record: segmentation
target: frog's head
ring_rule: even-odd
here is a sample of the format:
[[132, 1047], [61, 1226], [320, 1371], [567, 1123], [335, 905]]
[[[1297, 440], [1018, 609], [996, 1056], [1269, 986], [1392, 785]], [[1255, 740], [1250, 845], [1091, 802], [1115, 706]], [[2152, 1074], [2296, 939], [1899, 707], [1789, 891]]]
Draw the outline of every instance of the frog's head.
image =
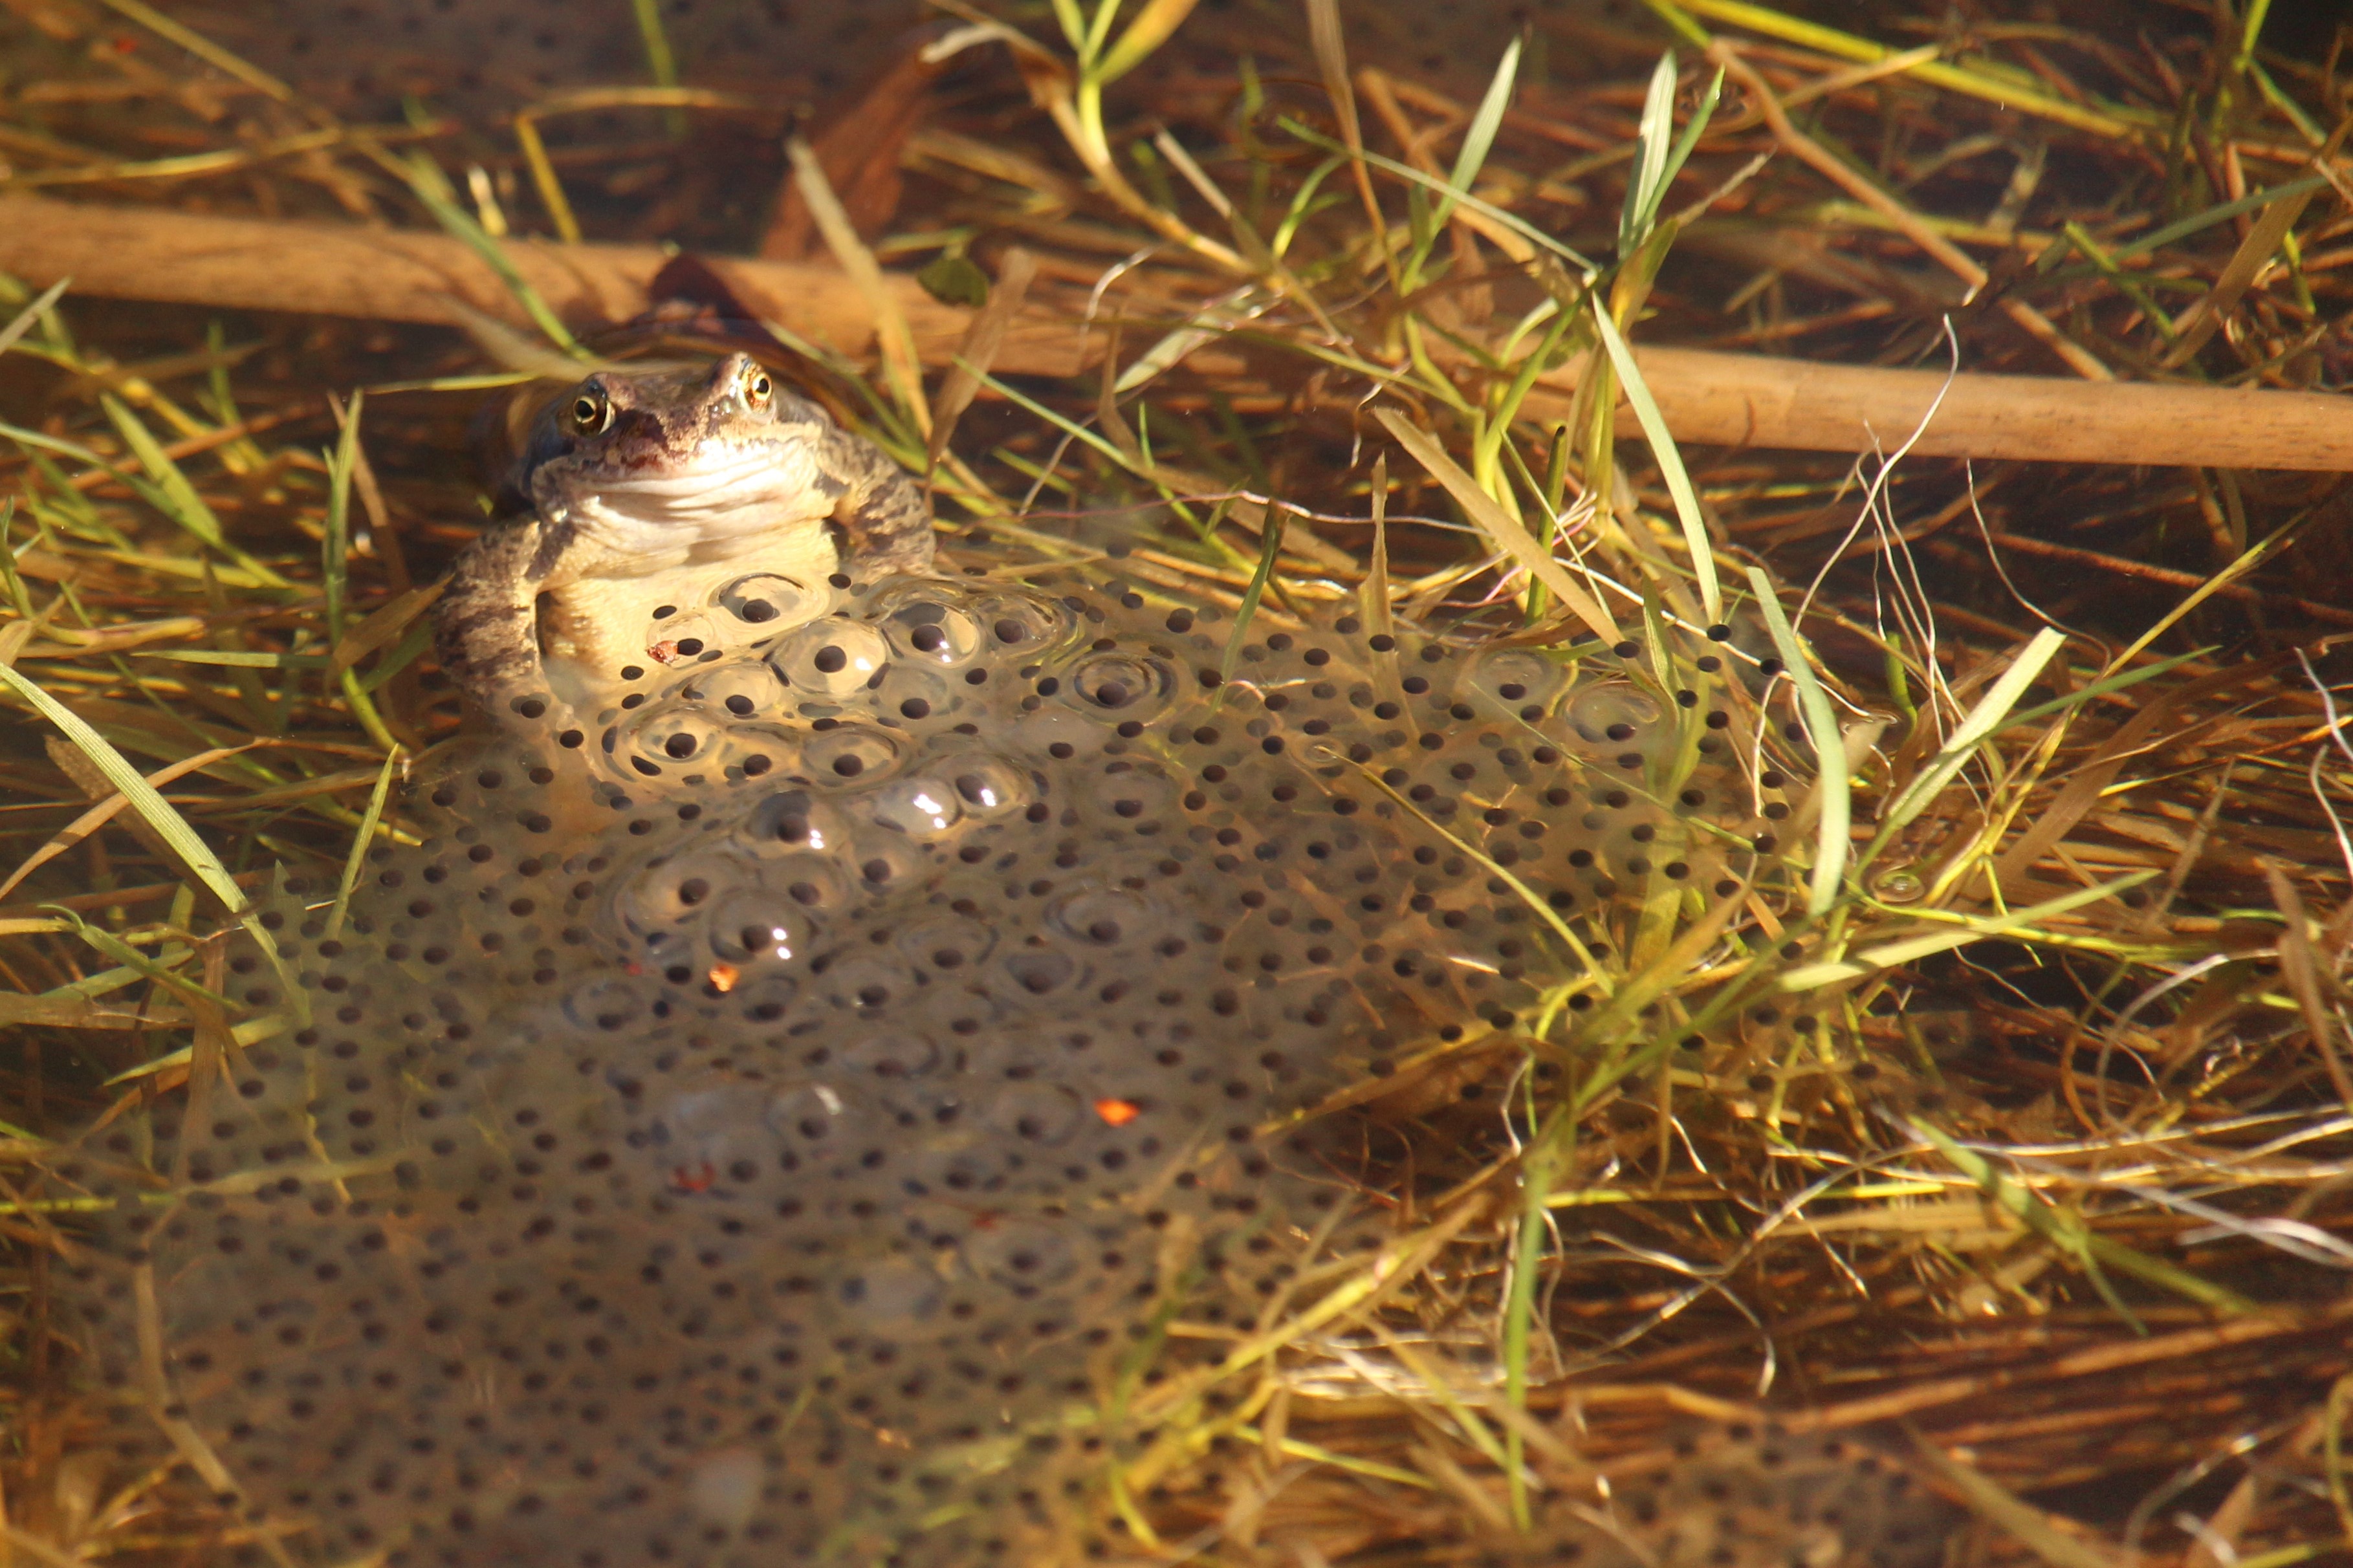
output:
[[831, 422], [818, 406], [785, 390], [757, 361], [737, 353], [710, 367], [632, 374], [607, 371], [591, 375], [548, 408], [537, 423], [513, 483], [544, 518], [564, 517], [617, 548], [663, 551], [828, 517], [842, 489], [818, 468], [818, 448]]

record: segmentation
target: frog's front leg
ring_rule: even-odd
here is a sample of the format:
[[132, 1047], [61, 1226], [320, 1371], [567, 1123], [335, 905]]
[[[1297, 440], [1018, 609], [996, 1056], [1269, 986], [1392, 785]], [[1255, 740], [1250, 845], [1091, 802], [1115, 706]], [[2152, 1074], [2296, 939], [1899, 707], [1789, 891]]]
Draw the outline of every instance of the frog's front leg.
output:
[[895, 573], [926, 574], [934, 569], [934, 536], [931, 510], [915, 481], [872, 442], [847, 432], [832, 429], [818, 448], [820, 469], [828, 484], [842, 487], [833, 515], [844, 527], [849, 541], [844, 568], [862, 582]]
[[543, 584], [546, 529], [537, 518], [526, 517], [501, 521], [485, 530], [459, 556], [438, 605], [435, 647], [445, 672], [475, 706], [499, 721], [530, 713], [522, 705], [538, 698], [545, 712], [548, 684], [538, 640], [536, 598]]

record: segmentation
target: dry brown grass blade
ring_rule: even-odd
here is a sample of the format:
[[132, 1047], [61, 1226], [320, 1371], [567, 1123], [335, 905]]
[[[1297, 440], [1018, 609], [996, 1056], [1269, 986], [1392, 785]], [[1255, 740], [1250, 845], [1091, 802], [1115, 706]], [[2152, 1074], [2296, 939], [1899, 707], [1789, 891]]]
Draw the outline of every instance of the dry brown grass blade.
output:
[[[2174, 325], [2177, 341], [2160, 363], [2168, 370], [2188, 363], [2211, 340], [2263, 268], [2272, 261], [2318, 191], [2310, 188], [2282, 195], [2263, 210], [2206, 293]], [[2323, 148], [2315, 154], [2315, 162], [2324, 169], [2331, 163], [2353, 128], [2353, 117], [2340, 121]]]
[[[1783, 146], [1855, 198], [1883, 216], [1913, 243], [1948, 269], [1974, 293], [1988, 286], [1989, 275], [1983, 268], [1870, 180], [1861, 176], [1814, 139], [1799, 131], [1789, 120], [1777, 95], [1732, 43], [1720, 39], [1709, 49], [1709, 58], [1745, 88]], [[2031, 306], [2005, 296], [1997, 307], [2083, 377], [2098, 383], [2114, 379], [2113, 373]]]
[[945, 450], [957, 423], [970, 405], [1002, 351], [1008, 328], [1022, 307], [1038, 270], [1034, 253], [1016, 246], [1006, 252], [986, 303], [975, 315], [934, 399], [934, 426], [927, 447], [927, 458], [935, 465]]
[[[899, 205], [902, 184], [902, 154], [928, 110], [930, 86], [941, 68], [918, 49], [902, 55], [821, 112], [810, 145], [854, 232], [870, 241], [884, 230]], [[800, 261], [826, 253], [827, 245], [809, 198], [797, 180], [789, 184], [757, 246], [756, 255], [770, 260]]]
[[883, 376], [901, 409], [921, 436], [929, 437], [933, 418], [922, 383], [921, 363], [906, 313], [871, 252], [865, 244], [831, 186], [811, 146], [797, 137], [786, 145], [798, 192], [836, 262], [856, 287], [871, 320]]
[[408, 588], [351, 627], [331, 651], [329, 673], [335, 676], [376, 651], [392, 644], [421, 616], [427, 613], [439, 597], [446, 584], [438, 582]]
[[1376, 416], [1398, 443], [1430, 472], [1500, 549], [1543, 584], [1556, 598], [1606, 642], [1615, 645], [1623, 636], [1618, 625], [1602, 604], [1576, 581], [1530, 533], [1448, 456], [1441, 446], [1393, 408], [1376, 408]]
[[2263, 872], [2284, 921], [2279, 941], [2279, 965], [2304, 1017], [2314, 1052], [2318, 1055], [2341, 1103], [2353, 1113], [2353, 1070], [2348, 1072], [2334, 1015], [2322, 994], [2319, 964], [2311, 940], [2311, 925], [2301, 895], [2277, 865], [2266, 862]]
[[[84, 817], [98, 816], [91, 832], [132, 804], [125, 796], [114, 790], [94, 763], [67, 740], [53, 736], [45, 739], [44, 747], [52, 763], [63, 773], [97, 805]], [[203, 887], [203, 880], [171, 845], [135, 811], [125, 822], [125, 826], [153, 854], [168, 864], [181, 868], [189, 884]], [[250, 744], [213, 750], [146, 776], [151, 786], [176, 779], [222, 758], [250, 749]], [[28, 859], [0, 890], [0, 895], [12, 889], [37, 865]], [[224, 912], [207, 887], [200, 896], [217, 912]], [[60, 843], [55, 852], [61, 853], [72, 845]]]
[[2181, 711], [2248, 684], [2287, 661], [2274, 660], [2256, 668], [2242, 668], [2215, 674], [2188, 685], [2162, 692], [2101, 742], [2095, 752], [2075, 762], [2058, 795], [2003, 852], [1994, 866], [1994, 876], [2007, 887], [2021, 884], [2039, 860], [2064, 839], [2094, 807], [2124, 768], [2143, 752], [2152, 735]]
[[1367, 220], [1367, 232], [1376, 246], [1393, 293], [1398, 287], [1396, 259], [1388, 245], [1388, 224], [1372, 184], [1369, 168], [1363, 157], [1364, 142], [1336, 0], [1306, 0], [1312, 50], [1344, 145], [1350, 154], [1350, 171]]
[[1947, 1453], [1935, 1444], [1915, 1435], [1915, 1449], [1939, 1477], [1961, 1494], [1973, 1510], [2027, 1544], [2048, 1568], [2133, 1568], [2126, 1554], [2081, 1539], [2056, 1527], [2049, 1518], [1965, 1461]]
[[[116, 816], [130, 804], [126, 796], [105, 788], [104, 781], [84, 763], [79, 753], [53, 740], [50, 743], [52, 760], [87, 792], [95, 785], [100, 791], [96, 804], [61, 829], [17, 866], [0, 885], [0, 900], [11, 892], [43, 864], [73, 848]], [[149, 784], [157, 788], [252, 748], [250, 742], [245, 745], [216, 748], [194, 754], [145, 775]]]

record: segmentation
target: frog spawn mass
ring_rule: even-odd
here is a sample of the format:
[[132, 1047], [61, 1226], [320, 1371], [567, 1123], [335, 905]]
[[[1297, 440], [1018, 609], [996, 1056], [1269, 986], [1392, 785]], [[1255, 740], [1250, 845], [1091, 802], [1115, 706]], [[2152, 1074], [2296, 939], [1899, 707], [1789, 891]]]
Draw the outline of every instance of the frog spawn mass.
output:
[[305, 1561], [462, 1565], [1046, 1563], [1085, 1549], [1084, 1497], [1106, 1436], [1067, 1412], [1101, 1404], [1171, 1310], [1217, 1339], [1291, 1287], [1297, 1237], [1348, 1213], [1357, 1138], [1337, 1121], [1263, 1131], [1419, 1044], [1513, 1021], [1577, 970], [1555, 921], [1603, 948], [1647, 901], [1733, 891], [1783, 810], [1738, 771], [1739, 724], [1706, 702], [1660, 702], [1616, 651], [1577, 658], [1369, 633], [1353, 619], [1255, 634], [1221, 681], [1226, 621], [1122, 587], [897, 578], [830, 594], [798, 626], [750, 589], [673, 620], [592, 723], [554, 714], [445, 767], [421, 847], [374, 852], [342, 926], [298, 890], [260, 915], [277, 952], [245, 950], [228, 965], [235, 1001], [266, 1010], [299, 985], [309, 1020], [237, 1051], [211, 1091], [159, 1102], [151, 1173], [121, 1129], [94, 1135], [82, 1180], [132, 1194], [82, 1273], [97, 1354], [121, 1386], [139, 1389], [140, 1301], [150, 1279], [174, 1400], [255, 1516], [301, 1522]]

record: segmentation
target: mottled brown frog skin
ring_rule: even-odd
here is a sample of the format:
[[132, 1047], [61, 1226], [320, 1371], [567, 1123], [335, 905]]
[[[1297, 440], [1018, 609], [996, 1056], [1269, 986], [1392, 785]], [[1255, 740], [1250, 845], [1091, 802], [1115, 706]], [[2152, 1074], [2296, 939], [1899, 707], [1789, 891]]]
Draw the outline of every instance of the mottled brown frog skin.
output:
[[547, 697], [581, 701], [628, 665], [645, 663], [658, 612], [706, 605], [723, 584], [758, 571], [814, 585], [844, 570], [863, 582], [891, 573], [927, 573], [933, 562], [933, 522], [921, 491], [876, 446], [839, 427], [818, 405], [784, 391], [754, 359], [736, 353], [707, 369], [592, 375], [550, 408], [538, 424], [517, 479], [534, 510], [488, 528], [459, 558], [439, 605], [438, 648], [445, 670], [482, 710], [495, 716], [543, 710]]

